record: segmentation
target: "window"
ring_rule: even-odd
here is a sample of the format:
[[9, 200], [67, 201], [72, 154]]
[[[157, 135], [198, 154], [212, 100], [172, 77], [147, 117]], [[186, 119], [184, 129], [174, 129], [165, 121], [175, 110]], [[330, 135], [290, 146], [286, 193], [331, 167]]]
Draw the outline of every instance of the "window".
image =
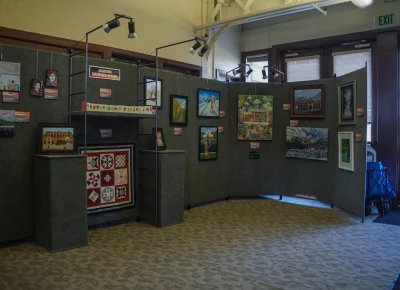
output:
[[[259, 82], [268, 83], [268, 79], [263, 79], [263, 76], [262, 71], [264, 66], [268, 66], [268, 56], [269, 55], [265, 54], [264, 55], [260, 55], [248, 57], [246, 60], [246, 64], [250, 64], [250, 67], [253, 71], [246, 80], [248, 82]], [[268, 68], [266, 68], [266, 72], [268, 76]]]
[[311, 56], [309, 57], [305, 57], [286, 59], [287, 71], [287, 82], [305, 81], [314, 80], [320, 79], [320, 56]]
[[372, 119], [372, 72], [371, 49], [366, 50], [350, 51], [337, 53], [333, 53], [333, 64], [334, 72], [336, 76], [340, 76], [351, 72], [365, 67], [367, 62], [367, 122], [370, 123]]

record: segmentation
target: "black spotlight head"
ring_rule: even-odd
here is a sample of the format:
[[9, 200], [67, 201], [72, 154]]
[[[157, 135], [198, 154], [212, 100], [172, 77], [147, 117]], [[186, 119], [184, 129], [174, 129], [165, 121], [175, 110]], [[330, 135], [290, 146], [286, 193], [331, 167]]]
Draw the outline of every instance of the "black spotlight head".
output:
[[262, 72], [262, 79], [267, 79], [268, 77], [265, 69], [263, 69]]
[[201, 48], [201, 52], [200, 50], [198, 54], [200, 57], [204, 57], [205, 54], [209, 48], [207, 45], [204, 45], [202, 49]]
[[201, 47], [201, 43], [199, 41], [195, 41], [197, 42], [190, 48], [189, 47], [189, 52], [194, 55], [195, 51], [199, 48]]
[[135, 32], [135, 22], [134, 22], [131, 20], [128, 24], [128, 28], [129, 32], [128, 34], [128, 38], [132, 39], [136, 39], [137, 38], [137, 34]]
[[246, 73], [246, 77], [248, 77], [253, 71], [250, 67], [249, 69]]
[[236, 69], [238, 70], [233, 70], [233, 73], [234, 75], [242, 73], [242, 69], [240, 68]]
[[106, 33], [109, 33], [111, 30], [120, 26], [120, 23], [118, 19], [116, 19], [103, 25], [103, 28]]

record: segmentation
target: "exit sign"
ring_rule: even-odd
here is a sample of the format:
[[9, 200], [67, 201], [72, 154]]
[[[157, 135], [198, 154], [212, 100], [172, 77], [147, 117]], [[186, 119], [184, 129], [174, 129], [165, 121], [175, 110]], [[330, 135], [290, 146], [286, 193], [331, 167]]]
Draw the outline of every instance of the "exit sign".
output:
[[390, 26], [394, 26], [398, 25], [398, 12], [394, 12], [394, 13], [385, 14], [383, 15], [375, 16], [375, 28], [381, 28]]

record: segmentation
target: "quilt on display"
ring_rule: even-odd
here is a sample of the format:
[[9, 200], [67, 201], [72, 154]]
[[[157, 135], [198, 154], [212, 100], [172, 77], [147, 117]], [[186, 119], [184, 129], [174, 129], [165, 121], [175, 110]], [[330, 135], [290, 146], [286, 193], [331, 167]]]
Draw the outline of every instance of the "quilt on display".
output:
[[[87, 146], [86, 180], [87, 212], [96, 212], [114, 209], [133, 205], [134, 198], [132, 160], [133, 145], [122, 145], [118, 146]], [[84, 154], [84, 148], [79, 148], [79, 153]]]

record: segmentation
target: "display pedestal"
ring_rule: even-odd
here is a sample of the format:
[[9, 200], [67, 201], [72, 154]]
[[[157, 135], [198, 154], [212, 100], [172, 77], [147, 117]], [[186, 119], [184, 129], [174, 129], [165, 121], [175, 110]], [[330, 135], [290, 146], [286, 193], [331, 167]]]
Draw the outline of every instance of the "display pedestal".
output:
[[141, 174], [140, 178], [141, 198], [141, 203], [140, 203], [142, 215], [141, 214], [142, 221], [158, 227], [162, 227], [183, 222], [184, 202], [184, 188], [185, 166], [185, 151], [177, 150], [172, 150], [158, 151], [157, 170], [158, 168], [158, 192], [157, 197], [155, 187], [156, 155], [154, 150], [141, 150]]
[[51, 252], [59, 251], [88, 245], [88, 234], [86, 200], [86, 155], [34, 155], [34, 166], [35, 232], [35, 239], [38, 244]]

